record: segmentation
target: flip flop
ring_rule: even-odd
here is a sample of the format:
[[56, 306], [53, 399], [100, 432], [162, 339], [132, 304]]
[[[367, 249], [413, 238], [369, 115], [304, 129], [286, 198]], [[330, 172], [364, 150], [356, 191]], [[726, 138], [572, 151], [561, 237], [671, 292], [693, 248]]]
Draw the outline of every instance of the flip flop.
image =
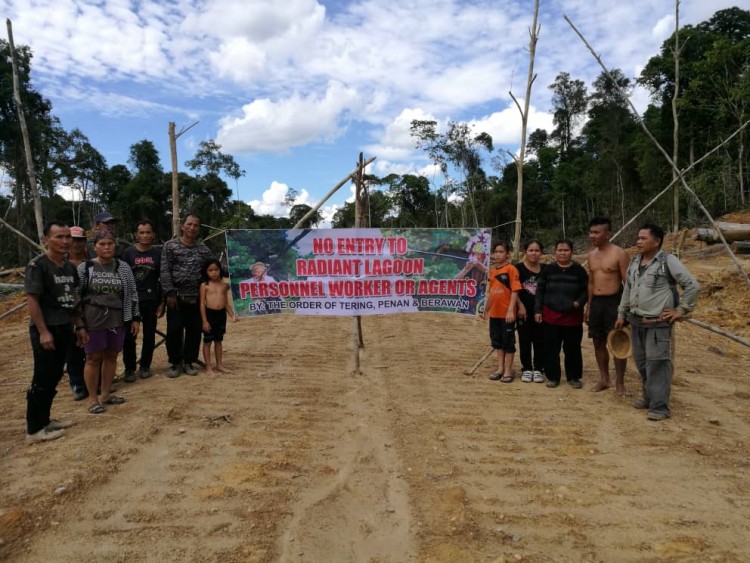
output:
[[101, 414], [105, 412], [106, 412], [106, 408], [102, 405], [99, 403], [93, 403], [95, 404], [91, 404], [88, 408], [88, 412], [92, 414]]
[[107, 400], [106, 400], [102, 402], [108, 405], [119, 405], [125, 403], [126, 401], [123, 397], [112, 395], [110, 395]]
[[512, 374], [508, 375], [503, 375], [501, 379], [500, 380], [501, 383], [510, 383], [514, 381], [515, 376]]

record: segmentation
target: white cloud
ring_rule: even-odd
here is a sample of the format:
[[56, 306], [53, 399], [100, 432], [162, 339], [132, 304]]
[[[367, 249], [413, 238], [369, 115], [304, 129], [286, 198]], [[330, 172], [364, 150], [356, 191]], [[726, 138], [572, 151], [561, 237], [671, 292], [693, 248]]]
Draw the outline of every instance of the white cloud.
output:
[[[503, 110], [477, 120], [470, 122], [476, 133], [486, 132], [492, 137], [494, 145], [516, 145], [520, 143], [521, 131], [521, 115], [514, 103]], [[537, 129], [544, 129], [550, 132], [553, 128], [552, 114], [544, 112], [539, 112], [534, 106], [530, 106], [527, 128], [527, 134]]]
[[335, 139], [341, 132], [341, 115], [356, 102], [356, 92], [337, 82], [329, 82], [324, 97], [317, 97], [313, 95], [302, 97], [296, 95], [276, 102], [269, 99], [258, 99], [244, 106], [242, 116], [223, 118], [216, 140], [229, 152], [271, 151], [283, 151], [291, 147], [303, 145], [313, 141]]
[[658, 40], [662, 41], [666, 38], [669, 37], [674, 30], [674, 16], [670, 14], [663, 17], [656, 23], [652, 29], [651, 33], [652, 37], [654, 37]]
[[[289, 208], [286, 204], [285, 200], [290, 189], [288, 185], [284, 183], [273, 181], [268, 189], [263, 192], [260, 200], [251, 200], [248, 203], [258, 215], [271, 215], [275, 217], [287, 217], [289, 214]], [[302, 189], [293, 201], [293, 205], [302, 204], [313, 206], [315, 205], [307, 190]]]
[[416, 150], [416, 140], [411, 135], [411, 123], [415, 120], [427, 121], [431, 120], [436, 121], [435, 117], [419, 108], [406, 108], [389, 124], [385, 128], [378, 143], [366, 146], [365, 150], [379, 158], [395, 160], [402, 160], [414, 157]]

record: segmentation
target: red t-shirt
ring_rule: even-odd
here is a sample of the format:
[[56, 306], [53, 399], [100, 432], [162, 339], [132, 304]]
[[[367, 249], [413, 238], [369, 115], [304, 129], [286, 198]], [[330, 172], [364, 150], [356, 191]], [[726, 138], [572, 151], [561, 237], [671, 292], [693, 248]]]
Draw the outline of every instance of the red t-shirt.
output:
[[494, 318], [505, 318], [509, 307], [512, 293], [522, 291], [522, 287], [517, 269], [512, 264], [508, 263], [498, 268], [493, 268], [490, 272], [489, 277], [488, 298], [488, 316]]

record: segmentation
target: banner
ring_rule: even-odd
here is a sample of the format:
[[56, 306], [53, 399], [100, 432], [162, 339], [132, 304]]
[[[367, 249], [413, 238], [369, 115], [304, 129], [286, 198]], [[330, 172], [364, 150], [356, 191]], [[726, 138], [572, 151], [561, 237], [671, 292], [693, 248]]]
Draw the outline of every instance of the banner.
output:
[[252, 316], [268, 314], [331, 315], [346, 316], [416, 312], [444, 312], [475, 315], [483, 308], [490, 254], [490, 229], [382, 229], [235, 230], [226, 231], [228, 264], [234, 308], [238, 316]]

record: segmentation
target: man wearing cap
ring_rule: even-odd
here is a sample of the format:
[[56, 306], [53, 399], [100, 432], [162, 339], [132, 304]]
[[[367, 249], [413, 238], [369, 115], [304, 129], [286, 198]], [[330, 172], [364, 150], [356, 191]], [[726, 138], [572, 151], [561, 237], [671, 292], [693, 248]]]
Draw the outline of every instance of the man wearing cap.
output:
[[[94, 216], [93, 223], [94, 221], [92, 238], [87, 241], [87, 252], [91, 258], [96, 257], [96, 253], [94, 249], [94, 238], [98, 232], [108, 231], [114, 233], [116, 229], [117, 219], [107, 212], [101, 212]], [[126, 242], [116, 239], [116, 245], [115, 256], [120, 257], [124, 249], [129, 246]]]
[[[629, 260], [628, 256], [624, 249], [610, 242], [611, 232], [611, 219], [604, 217], [593, 217], [589, 223], [589, 240], [593, 246], [588, 255], [589, 278], [588, 289], [588, 300], [584, 313], [584, 319], [588, 325], [588, 336], [592, 339], [600, 378], [593, 388], [594, 392], [602, 391], [611, 387], [609, 364], [610, 357], [607, 348], [607, 335], [613, 328], [617, 318], [617, 313]], [[614, 358], [616, 394], [623, 397], [625, 393], [624, 379], [627, 359]]]
[[174, 378], [179, 377], [183, 372], [188, 375], [197, 375], [197, 365], [202, 329], [202, 322], [198, 299], [201, 267], [206, 260], [212, 258], [212, 254], [208, 247], [197, 240], [200, 233], [200, 217], [193, 213], [188, 213], [181, 226], [182, 235], [169, 240], [163, 245], [161, 258], [160, 275], [162, 290], [166, 297], [167, 313], [167, 331], [166, 344], [168, 357], [171, 367], [167, 377]]
[[27, 393], [27, 442], [36, 443], [60, 438], [73, 423], [50, 419], [53, 400], [57, 392], [56, 388], [63, 375], [67, 352], [74, 340], [74, 318], [78, 317], [75, 311], [76, 300], [75, 287], [78, 279], [75, 269], [64, 256], [69, 252], [71, 243], [70, 229], [65, 223], [53, 220], [45, 225], [43, 231], [46, 251], [30, 261], [26, 267], [24, 283], [30, 319], [29, 331], [34, 363], [32, 381]]
[[[88, 392], [86, 388], [83, 374], [85, 363], [85, 353], [82, 347], [73, 344], [69, 347], [66, 362], [69, 383], [73, 392], [75, 402], [88, 398]], [[86, 234], [84, 229], [78, 225], [70, 228], [72, 241], [67, 258], [72, 265], [77, 268], [80, 263], [88, 259], [89, 255], [86, 249]]]
[[[638, 232], [637, 245], [639, 253], [631, 260], [626, 273], [625, 285], [619, 307], [615, 328], [622, 328], [627, 320], [631, 325], [631, 341], [633, 357], [643, 382], [643, 397], [634, 403], [635, 409], [648, 409], [648, 419], [656, 421], [664, 420], [670, 416], [669, 402], [673, 369], [671, 357], [671, 341], [673, 324], [695, 308], [699, 290], [699, 284], [678, 258], [661, 250], [665, 231], [655, 224], [644, 224]], [[682, 293], [678, 298], [675, 288], [676, 284], [682, 288]]]

